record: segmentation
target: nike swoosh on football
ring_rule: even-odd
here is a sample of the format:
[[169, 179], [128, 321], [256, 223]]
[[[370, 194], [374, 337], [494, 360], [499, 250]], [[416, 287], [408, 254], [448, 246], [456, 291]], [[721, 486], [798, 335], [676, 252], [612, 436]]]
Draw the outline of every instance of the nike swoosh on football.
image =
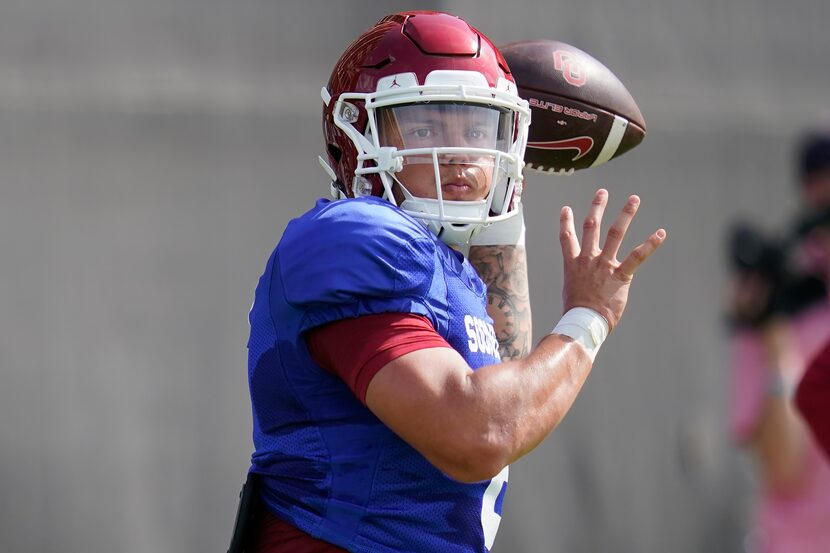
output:
[[593, 147], [594, 141], [591, 137], [585, 136], [555, 141], [532, 142], [528, 142], [527, 147], [546, 150], [556, 150], [575, 149], [579, 153], [570, 161], [575, 161], [587, 155]]

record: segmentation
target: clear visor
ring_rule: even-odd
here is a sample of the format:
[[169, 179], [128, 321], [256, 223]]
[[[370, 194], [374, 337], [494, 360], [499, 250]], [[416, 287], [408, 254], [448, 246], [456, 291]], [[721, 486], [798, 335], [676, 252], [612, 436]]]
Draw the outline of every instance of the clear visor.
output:
[[381, 146], [390, 146], [404, 150], [441, 147], [484, 149], [507, 152], [513, 140], [514, 112], [482, 105], [451, 103], [422, 103], [378, 109], [378, 122]]
[[[508, 178], [508, 160], [506, 156], [512, 146], [515, 112], [482, 105], [455, 103], [420, 103], [378, 109], [377, 119], [379, 146], [396, 148], [404, 166], [393, 177], [415, 197], [454, 201], [478, 201], [492, 199], [492, 191], [506, 192], [505, 184]], [[502, 202], [496, 199], [499, 209]]]

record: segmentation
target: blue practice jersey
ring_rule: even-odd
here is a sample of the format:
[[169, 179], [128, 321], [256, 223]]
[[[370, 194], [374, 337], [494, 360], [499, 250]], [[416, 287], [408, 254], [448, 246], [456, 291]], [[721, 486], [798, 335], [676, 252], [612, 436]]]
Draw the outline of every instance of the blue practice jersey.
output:
[[395, 312], [414, 313], [426, 317], [441, 336], [474, 368], [499, 362], [498, 346], [490, 317], [486, 314], [486, 288], [465, 257], [443, 244], [421, 224], [388, 202], [373, 197], [335, 201], [320, 200], [312, 210], [289, 224], [259, 282], [250, 316], [249, 375], [254, 420], [252, 471], [264, 475], [262, 498], [273, 513], [313, 536], [355, 552], [485, 552], [491, 547], [499, 523], [508, 469], [492, 480], [471, 484], [460, 483], [444, 475], [372, 414], [340, 379], [314, 364], [302, 336], [307, 330], [329, 322], [362, 315]]

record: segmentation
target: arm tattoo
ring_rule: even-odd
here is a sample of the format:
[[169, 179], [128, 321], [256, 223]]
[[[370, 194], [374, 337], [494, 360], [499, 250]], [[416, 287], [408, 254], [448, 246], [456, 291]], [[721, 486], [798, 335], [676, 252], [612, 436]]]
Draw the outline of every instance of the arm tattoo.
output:
[[500, 345], [500, 353], [502, 360], [517, 359], [529, 354], [532, 337], [531, 314], [529, 299], [526, 256], [524, 247], [508, 246], [475, 246], [470, 249], [469, 259], [488, 288], [488, 312], [493, 319], [497, 337]]

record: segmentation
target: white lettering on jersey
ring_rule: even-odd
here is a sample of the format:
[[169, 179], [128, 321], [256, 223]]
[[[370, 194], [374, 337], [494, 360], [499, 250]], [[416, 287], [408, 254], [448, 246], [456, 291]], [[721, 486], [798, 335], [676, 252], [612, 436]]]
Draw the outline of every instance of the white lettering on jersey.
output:
[[469, 338], [468, 343], [469, 350], [473, 353], [477, 352], [478, 348], [475, 334], [473, 317], [469, 315], [465, 315], [464, 320], [465, 327]]
[[492, 548], [501, 518], [500, 514], [495, 512], [495, 505], [504, 485], [508, 481], [509, 471], [509, 466], [505, 466], [503, 470], [493, 478], [488, 486], [482, 499], [481, 523], [485, 540], [485, 546], [488, 551]]
[[498, 341], [492, 324], [471, 315], [465, 315], [464, 320], [465, 327], [468, 337], [468, 346], [471, 353], [479, 352], [491, 355], [499, 359]]

